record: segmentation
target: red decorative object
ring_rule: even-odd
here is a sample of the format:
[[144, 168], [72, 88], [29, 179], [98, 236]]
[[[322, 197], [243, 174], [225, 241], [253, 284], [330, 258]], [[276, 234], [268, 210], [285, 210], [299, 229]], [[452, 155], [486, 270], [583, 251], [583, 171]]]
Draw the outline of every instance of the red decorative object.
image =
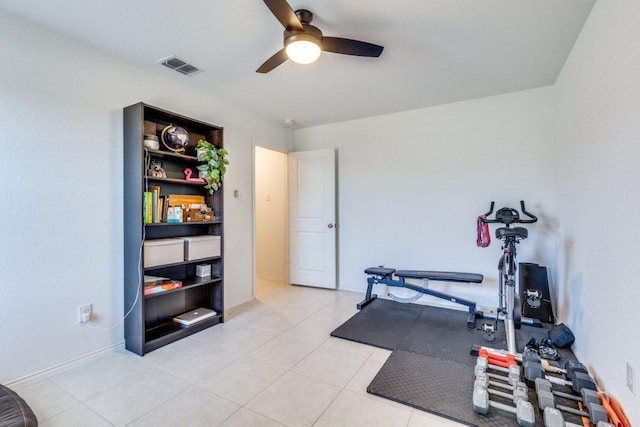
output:
[[185, 178], [187, 181], [198, 182], [203, 182], [204, 184], [205, 180], [202, 178], [192, 178], [193, 173], [192, 169], [188, 168], [186, 168], [185, 170], [184, 168]]

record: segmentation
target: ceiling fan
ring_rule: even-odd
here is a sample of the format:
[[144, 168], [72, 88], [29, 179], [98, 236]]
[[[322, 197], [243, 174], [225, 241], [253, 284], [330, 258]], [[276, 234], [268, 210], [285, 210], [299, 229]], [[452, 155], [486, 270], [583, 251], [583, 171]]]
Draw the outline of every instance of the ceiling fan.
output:
[[356, 56], [371, 57], [379, 57], [383, 50], [383, 46], [356, 40], [334, 37], [325, 37], [318, 28], [310, 24], [314, 15], [306, 9], [302, 9], [294, 11], [285, 0], [264, 0], [266, 5], [285, 28], [284, 35], [284, 47], [265, 62], [255, 71], [259, 73], [267, 73], [289, 59], [299, 63], [306, 64], [315, 61], [323, 51]]

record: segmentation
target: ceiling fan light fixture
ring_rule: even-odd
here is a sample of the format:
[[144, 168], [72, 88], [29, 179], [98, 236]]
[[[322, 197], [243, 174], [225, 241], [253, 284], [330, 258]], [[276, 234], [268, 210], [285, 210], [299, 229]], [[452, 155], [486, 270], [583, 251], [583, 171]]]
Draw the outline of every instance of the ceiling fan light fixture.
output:
[[291, 36], [286, 40], [286, 47], [285, 49], [288, 57], [294, 62], [301, 64], [309, 64], [315, 62], [320, 56], [322, 49], [320, 45], [321, 43], [319, 39], [308, 33], [299, 33]]
[[299, 64], [309, 64], [317, 60], [323, 51], [346, 55], [366, 57], [379, 57], [384, 48], [381, 46], [366, 42], [338, 37], [324, 37], [320, 29], [312, 25], [313, 13], [306, 9], [293, 10], [286, 0], [263, 0], [266, 5], [284, 28], [283, 38], [284, 48], [279, 50], [260, 66], [255, 72], [263, 74], [271, 71], [289, 59]]

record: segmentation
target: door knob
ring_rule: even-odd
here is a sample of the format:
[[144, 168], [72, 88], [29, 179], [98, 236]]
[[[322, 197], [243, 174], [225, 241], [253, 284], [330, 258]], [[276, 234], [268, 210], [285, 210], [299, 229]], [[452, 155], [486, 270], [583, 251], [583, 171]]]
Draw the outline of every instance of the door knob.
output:
[[329, 223], [328, 226], [329, 229], [331, 229], [335, 226], [331, 223]]

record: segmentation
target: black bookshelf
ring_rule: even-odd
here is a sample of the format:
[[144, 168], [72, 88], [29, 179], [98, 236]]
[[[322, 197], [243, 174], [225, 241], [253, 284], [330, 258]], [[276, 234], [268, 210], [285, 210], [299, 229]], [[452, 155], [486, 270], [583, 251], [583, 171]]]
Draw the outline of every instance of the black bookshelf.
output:
[[[188, 167], [195, 171], [198, 164], [195, 147], [199, 139], [205, 139], [219, 148], [223, 148], [223, 128], [161, 109], [142, 103], [138, 103], [125, 108], [123, 112], [124, 126], [124, 288], [125, 332], [125, 345], [128, 350], [141, 355], [224, 321], [223, 187], [210, 196], [203, 183], [185, 180], [182, 171]], [[144, 268], [144, 253], [141, 249], [145, 240], [197, 236], [201, 235], [220, 236], [221, 255]], [[144, 193], [152, 186], [160, 186], [160, 197], [170, 194], [203, 196], [215, 215], [215, 220], [186, 222], [165, 222], [145, 223]], [[151, 134], [161, 137], [162, 131], [168, 125], [180, 126], [189, 132], [189, 142], [184, 153], [177, 153], [165, 148], [161, 142], [158, 150], [144, 147], [144, 135]], [[182, 282], [181, 287], [144, 296], [144, 275], [170, 278]], [[217, 315], [186, 327], [172, 321], [175, 316], [199, 308], [206, 308], [216, 311]], [[151, 159], [162, 162], [167, 176], [151, 176], [148, 171]], [[211, 265], [211, 277], [196, 277], [196, 265], [205, 263]]]

